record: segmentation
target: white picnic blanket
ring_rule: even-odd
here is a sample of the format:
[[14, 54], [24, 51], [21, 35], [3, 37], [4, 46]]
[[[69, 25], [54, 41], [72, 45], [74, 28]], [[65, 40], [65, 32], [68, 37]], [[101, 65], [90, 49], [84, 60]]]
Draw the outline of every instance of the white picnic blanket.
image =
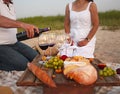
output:
[[0, 71], [0, 86], [8, 86], [13, 90], [14, 94], [43, 94], [43, 91], [41, 86], [35, 86], [37, 87], [28, 86], [30, 87], [26, 86], [17, 86], [16, 83], [18, 79], [19, 79], [23, 72], [24, 71], [14, 71], [10, 72]]
[[[20, 77], [22, 75], [23, 71], [14, 71], [10, 72], [0, 71], [0, 86], [8, 86], [13, 90], [14, 94], [43, 94], [43, 88], [40, 86], [34, 86], [36, 87], [28, 86], [16, 86], [16, 83]], [[104, 86], [98, 89], [96, 87], [96, 91], [98, 91], [94, 94], [120, 94], [120, 86], [116, 86], [112, 87], [112, 86], [110, 87]], [[120, 64], [114, 63], [106, 63], [107, 65], [114, 69], [119, 68], [120, 66]], [[120, 75], [117, 76], [120, 78]]]

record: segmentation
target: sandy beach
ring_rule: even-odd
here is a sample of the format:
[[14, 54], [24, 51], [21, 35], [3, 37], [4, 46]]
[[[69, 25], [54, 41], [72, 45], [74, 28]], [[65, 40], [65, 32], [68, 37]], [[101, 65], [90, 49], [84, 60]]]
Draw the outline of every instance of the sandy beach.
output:
[[96, 58], [100, 59], [101, 61], [107, 63], [105, 62], [109, 63], [107, 62], [116, 63], [120, 63], [120, 39], [119, 41], [120, 37], [120, 30], [113, 31], [107, 30], [103, 30], [100, 28], [99, 28], [96, 35], [97, 37], [96, 47], [95, 52]]

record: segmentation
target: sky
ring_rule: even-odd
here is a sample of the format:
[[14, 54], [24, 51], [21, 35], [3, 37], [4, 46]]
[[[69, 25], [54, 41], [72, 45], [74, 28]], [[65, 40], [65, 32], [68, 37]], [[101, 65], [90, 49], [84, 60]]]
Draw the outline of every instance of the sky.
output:
[[[17, 18], [33, 17], [34, 16], [49, 16], [64, 15], [65, 13], [65, 8], [67, 4], [75, 0], [12, 0], [14, 1], [14, 5], [16, 9]], [[103, 12], [111, 10], [120, 10], [120, 0], [94, 0], [94, 2], [95, 2], [97, 6], [98, 12]]]

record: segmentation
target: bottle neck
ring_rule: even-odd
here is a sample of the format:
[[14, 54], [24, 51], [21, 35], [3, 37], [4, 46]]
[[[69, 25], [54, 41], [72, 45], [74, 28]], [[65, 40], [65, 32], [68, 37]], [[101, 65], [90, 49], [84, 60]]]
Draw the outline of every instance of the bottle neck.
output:
[[4, 4], [10, 5], [8, 4], [13, 4], [12, 0], [3, 0]]

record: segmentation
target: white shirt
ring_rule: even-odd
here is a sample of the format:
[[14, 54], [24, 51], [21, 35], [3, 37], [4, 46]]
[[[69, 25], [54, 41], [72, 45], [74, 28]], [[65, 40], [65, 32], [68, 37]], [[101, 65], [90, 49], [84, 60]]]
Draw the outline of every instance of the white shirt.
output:
[[[16, 34], [17, 32], [17, 28], [4, 28], [0, 27], [0, 45], [9, 44], [13, 44], [17, 42]], [[0, 0], [0, 15], [7, 17], [11, 19], [16, 20], [16, 15], [13, 4], [9, 4], [9, 9], [6, 4], [4, 4], [3, 0]]]

